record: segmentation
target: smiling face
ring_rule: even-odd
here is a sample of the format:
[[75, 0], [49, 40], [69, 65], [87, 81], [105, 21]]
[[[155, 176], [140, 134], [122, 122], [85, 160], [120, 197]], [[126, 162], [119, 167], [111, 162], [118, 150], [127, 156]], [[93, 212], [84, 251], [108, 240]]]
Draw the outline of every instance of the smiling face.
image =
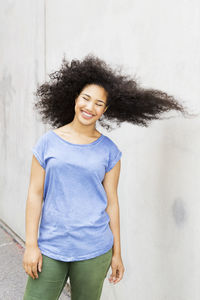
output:
[[75, 101], [75, 112], [76, 116], [80, 122], [85, 122], [83, 123], [91, 124], [97, 121], [107, 109], [106, 105], [107, 101], [107, 94], [106, 90], [102, 87], [98, 85], [94, 84], [89, 84], [84, 87]]

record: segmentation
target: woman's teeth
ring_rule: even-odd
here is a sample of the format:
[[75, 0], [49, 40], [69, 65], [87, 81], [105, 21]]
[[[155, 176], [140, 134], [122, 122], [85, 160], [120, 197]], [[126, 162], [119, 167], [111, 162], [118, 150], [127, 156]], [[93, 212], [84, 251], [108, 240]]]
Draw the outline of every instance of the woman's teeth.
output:
[[87, 113], [83, 111], [82, 110], [82, 115], [87, 118], [92, 118], [94, 116], [92, 115]]

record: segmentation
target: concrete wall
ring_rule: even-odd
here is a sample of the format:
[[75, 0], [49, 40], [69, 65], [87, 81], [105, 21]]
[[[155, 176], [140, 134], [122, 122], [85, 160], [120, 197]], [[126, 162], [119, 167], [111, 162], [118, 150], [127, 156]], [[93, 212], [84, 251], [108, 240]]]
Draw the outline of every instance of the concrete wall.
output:
[[[43, 124], [32, 108], [34, 92], [38, 83], [48, 78], [47, 74], [59, 68], [63, 55], [68, 59], [83, 57], [91, 51], [114, 66], [123, 64], [124, 72], [131, 74], [137, 74], [138, 80], [143, 86], [161, 89], [170, 93], [195, 112], [200, 111], [200, 88], [199, 84], [200, 72], [200, 37], [199, 33], [200, 23], [200, 4], [197, 0], [185, 1], [136, 0], [112, 1], [107, 0], [95, 1], [39, 1], [12, 0], [1, 2], [0, 16], [3, 26], [0, 32], [1, 43], [0, 54], [1, 59], [0, 90], [0, 125], [1, 173], [0, 190], [1, 194], [0, 217], [21, 237], [25, 240], [25, 207], [29, 181], [32, 154], [31, 149], [37, 138], [51, 126]], [[149, 128], [137, 127], [127, 123], [110, 133], [101, 128], [102, 133], [111, 137], [123, 152], [119, 191], [121, 226], [121, 242], [123, 262], [126, 269], [122, 281], [115, 286], [110, 286], [106, 279], [103, 289], [102, 300], [126, 299], [131, 300], [200, 300], [200, 279], [200, 239], [199, 230], [200, 206], [199, 202], [200, 196], [200, 146], [199, 135], [200, 123], [199, 119], [186, 119], [173, 112], [174, 118], [162, 121], [154, 121]]]

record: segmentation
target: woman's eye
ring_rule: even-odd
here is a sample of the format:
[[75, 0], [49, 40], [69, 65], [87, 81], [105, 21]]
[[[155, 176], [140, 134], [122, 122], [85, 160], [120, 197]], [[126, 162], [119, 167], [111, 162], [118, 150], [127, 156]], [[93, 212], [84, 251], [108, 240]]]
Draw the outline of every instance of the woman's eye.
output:
[[[84, 97], [83, 98], [84, 100], [88, 101], [90, 100]], [[98, 104], [95, 105], [99, 106], [103, 106], [104, 105]]]

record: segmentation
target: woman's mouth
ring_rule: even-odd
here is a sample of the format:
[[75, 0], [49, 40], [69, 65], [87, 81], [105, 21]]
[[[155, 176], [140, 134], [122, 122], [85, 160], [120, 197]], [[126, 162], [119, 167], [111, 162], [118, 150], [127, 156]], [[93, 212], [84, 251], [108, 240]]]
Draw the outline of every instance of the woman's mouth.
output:
[[81, 110], [81, 114], [83, 117], [83, 118], [87, 119], [91, 119], [94, 115], [84, 112], [86, 111]]

